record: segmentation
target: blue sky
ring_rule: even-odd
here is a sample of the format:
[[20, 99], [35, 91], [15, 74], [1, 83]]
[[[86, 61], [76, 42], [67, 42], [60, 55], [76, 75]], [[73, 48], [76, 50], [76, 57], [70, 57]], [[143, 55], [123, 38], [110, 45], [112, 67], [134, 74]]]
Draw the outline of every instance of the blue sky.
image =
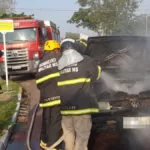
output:
[[142, 2], [140, 6], [140, 9], [146, 12], [148, 9], [149, 14], [150, 12], [150, 0], [142, 0]]
[[[89, 36], [94, 35], [96, 34], [86, 29], [78, 28], [75, 27], [75, 24], [69, 24], [65, 22], [69, 19], [70, 19], [73, 14], [74, 10], [78, 10], [79, 6], [76, 1], [77, 0], [16, 0], [16, 4], [15, 8], [17, 9], [17, 12], [24, 12], [27, 14], [35, 14], [35, 18], [40, 19], [47, 20], [51, 20], [54, 22], [60, 27], [61, 35], [64, 36], [66, 31], [67, 32], [82, 33], [89, 35]], [[138, 12], [143, 13], [149, 13], [150, 15], [150, 0], [143, 0], [143, 1], [138, 11]]]

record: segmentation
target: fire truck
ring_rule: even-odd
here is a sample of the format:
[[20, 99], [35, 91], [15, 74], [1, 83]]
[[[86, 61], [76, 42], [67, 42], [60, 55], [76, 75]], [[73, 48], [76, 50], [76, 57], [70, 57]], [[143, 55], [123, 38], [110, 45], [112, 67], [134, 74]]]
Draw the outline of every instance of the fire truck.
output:
[[51, 21], [47, 20], [45, 20], [44, 23], [45, 24], [48, 36], [49, 39], [54, 39], [58, 41], [60, 41], [60, 33], [59, 29], [56, 25], [56, 24]]
[[[38, 20], [23, 18], [15, 18], [14, 21], [14, 32], [8, 33], [6, 33], [6, 43], [7, 57], [8, 73], [9, 75], [30, 74], [35, 74], [38, 65], [40, 60], [43, 56], [43, 51], [44, 53], [43, 47], [46, 40], [50, 39], [60, 40], [60, 34], [59, 30], [56, 25], [51, 21]], [[5, 74], [4, 61], [3, 48], [4, 50], [2, 34], [0, 32], [0, 76], [4, 78]]]

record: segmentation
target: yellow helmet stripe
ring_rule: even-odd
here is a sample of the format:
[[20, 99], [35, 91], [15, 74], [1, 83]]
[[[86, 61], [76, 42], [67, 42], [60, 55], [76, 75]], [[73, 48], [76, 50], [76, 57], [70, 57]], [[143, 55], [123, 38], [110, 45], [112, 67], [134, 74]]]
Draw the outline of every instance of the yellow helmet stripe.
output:
[[69, 80], [61, 81], [60, 81], [56, 84], [59, 86], [69, 85], [83, 83], [87, 82], [87, 83], [91, 82], [91, 79], [89, 78], [78, 78], [76, 79]]
[[43, 82], [52, 78], [55, 78], [60, 76], [60, 73], [58, 72], [54, 73], [53, 73], [43, 77], [36, 80], [36, 84], [42, 83]]

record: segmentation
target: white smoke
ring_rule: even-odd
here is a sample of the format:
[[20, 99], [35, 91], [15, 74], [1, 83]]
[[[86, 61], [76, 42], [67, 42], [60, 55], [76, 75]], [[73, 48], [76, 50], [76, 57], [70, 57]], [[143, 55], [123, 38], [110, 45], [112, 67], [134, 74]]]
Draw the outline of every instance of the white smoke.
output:
[[[129, 94], [138, 94], [143, 91], [150, 90], [150, 49], [148, 48], [147, 47], [148, 43], [144, 42], [146, 43], [140, 42], [142, 43], [138, 43], [128, 46], [126, 46], [126, 52], [120, 53], [118, 52], [119, 55], [117, 55], [110, 60], [112, 66], [118, 66], [116, 74], [108, 72], [110, 71], [108, 70], [107, 72], [103, 71], [101, 76], [107, 87], [112, 90], [116, 92], [119, 91], [125, 92]], [[122, 79], [122, 81], [125, 79], [127, 82], [120, 82]], [[128, 82], [130, 81], [132, 81], [133, 82]]]
[[105, 83], [106, 86], [110, 89], [116, 92], [121, 91], [121, 92], [125, 92], [129, 94], [139, 94], [140, 92], [150, 90], [150, 76], [146, 76], [144, 80], [142, 81], [138, 81], [133, 84], [132, 82], [132, 84], [128, 83], [121, 83], [118, 81], [113, 77], [109, 74], [103, 71], [101, 77]]

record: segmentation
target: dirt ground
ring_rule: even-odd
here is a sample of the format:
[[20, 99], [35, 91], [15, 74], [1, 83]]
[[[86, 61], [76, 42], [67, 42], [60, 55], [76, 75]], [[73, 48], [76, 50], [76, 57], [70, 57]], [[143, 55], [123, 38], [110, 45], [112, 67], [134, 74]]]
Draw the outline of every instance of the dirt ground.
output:
[[6, 101], [11, 100], [11, 94], [7, 93], [1, 93], [0, 96], [0, 103], [2, 101]]

